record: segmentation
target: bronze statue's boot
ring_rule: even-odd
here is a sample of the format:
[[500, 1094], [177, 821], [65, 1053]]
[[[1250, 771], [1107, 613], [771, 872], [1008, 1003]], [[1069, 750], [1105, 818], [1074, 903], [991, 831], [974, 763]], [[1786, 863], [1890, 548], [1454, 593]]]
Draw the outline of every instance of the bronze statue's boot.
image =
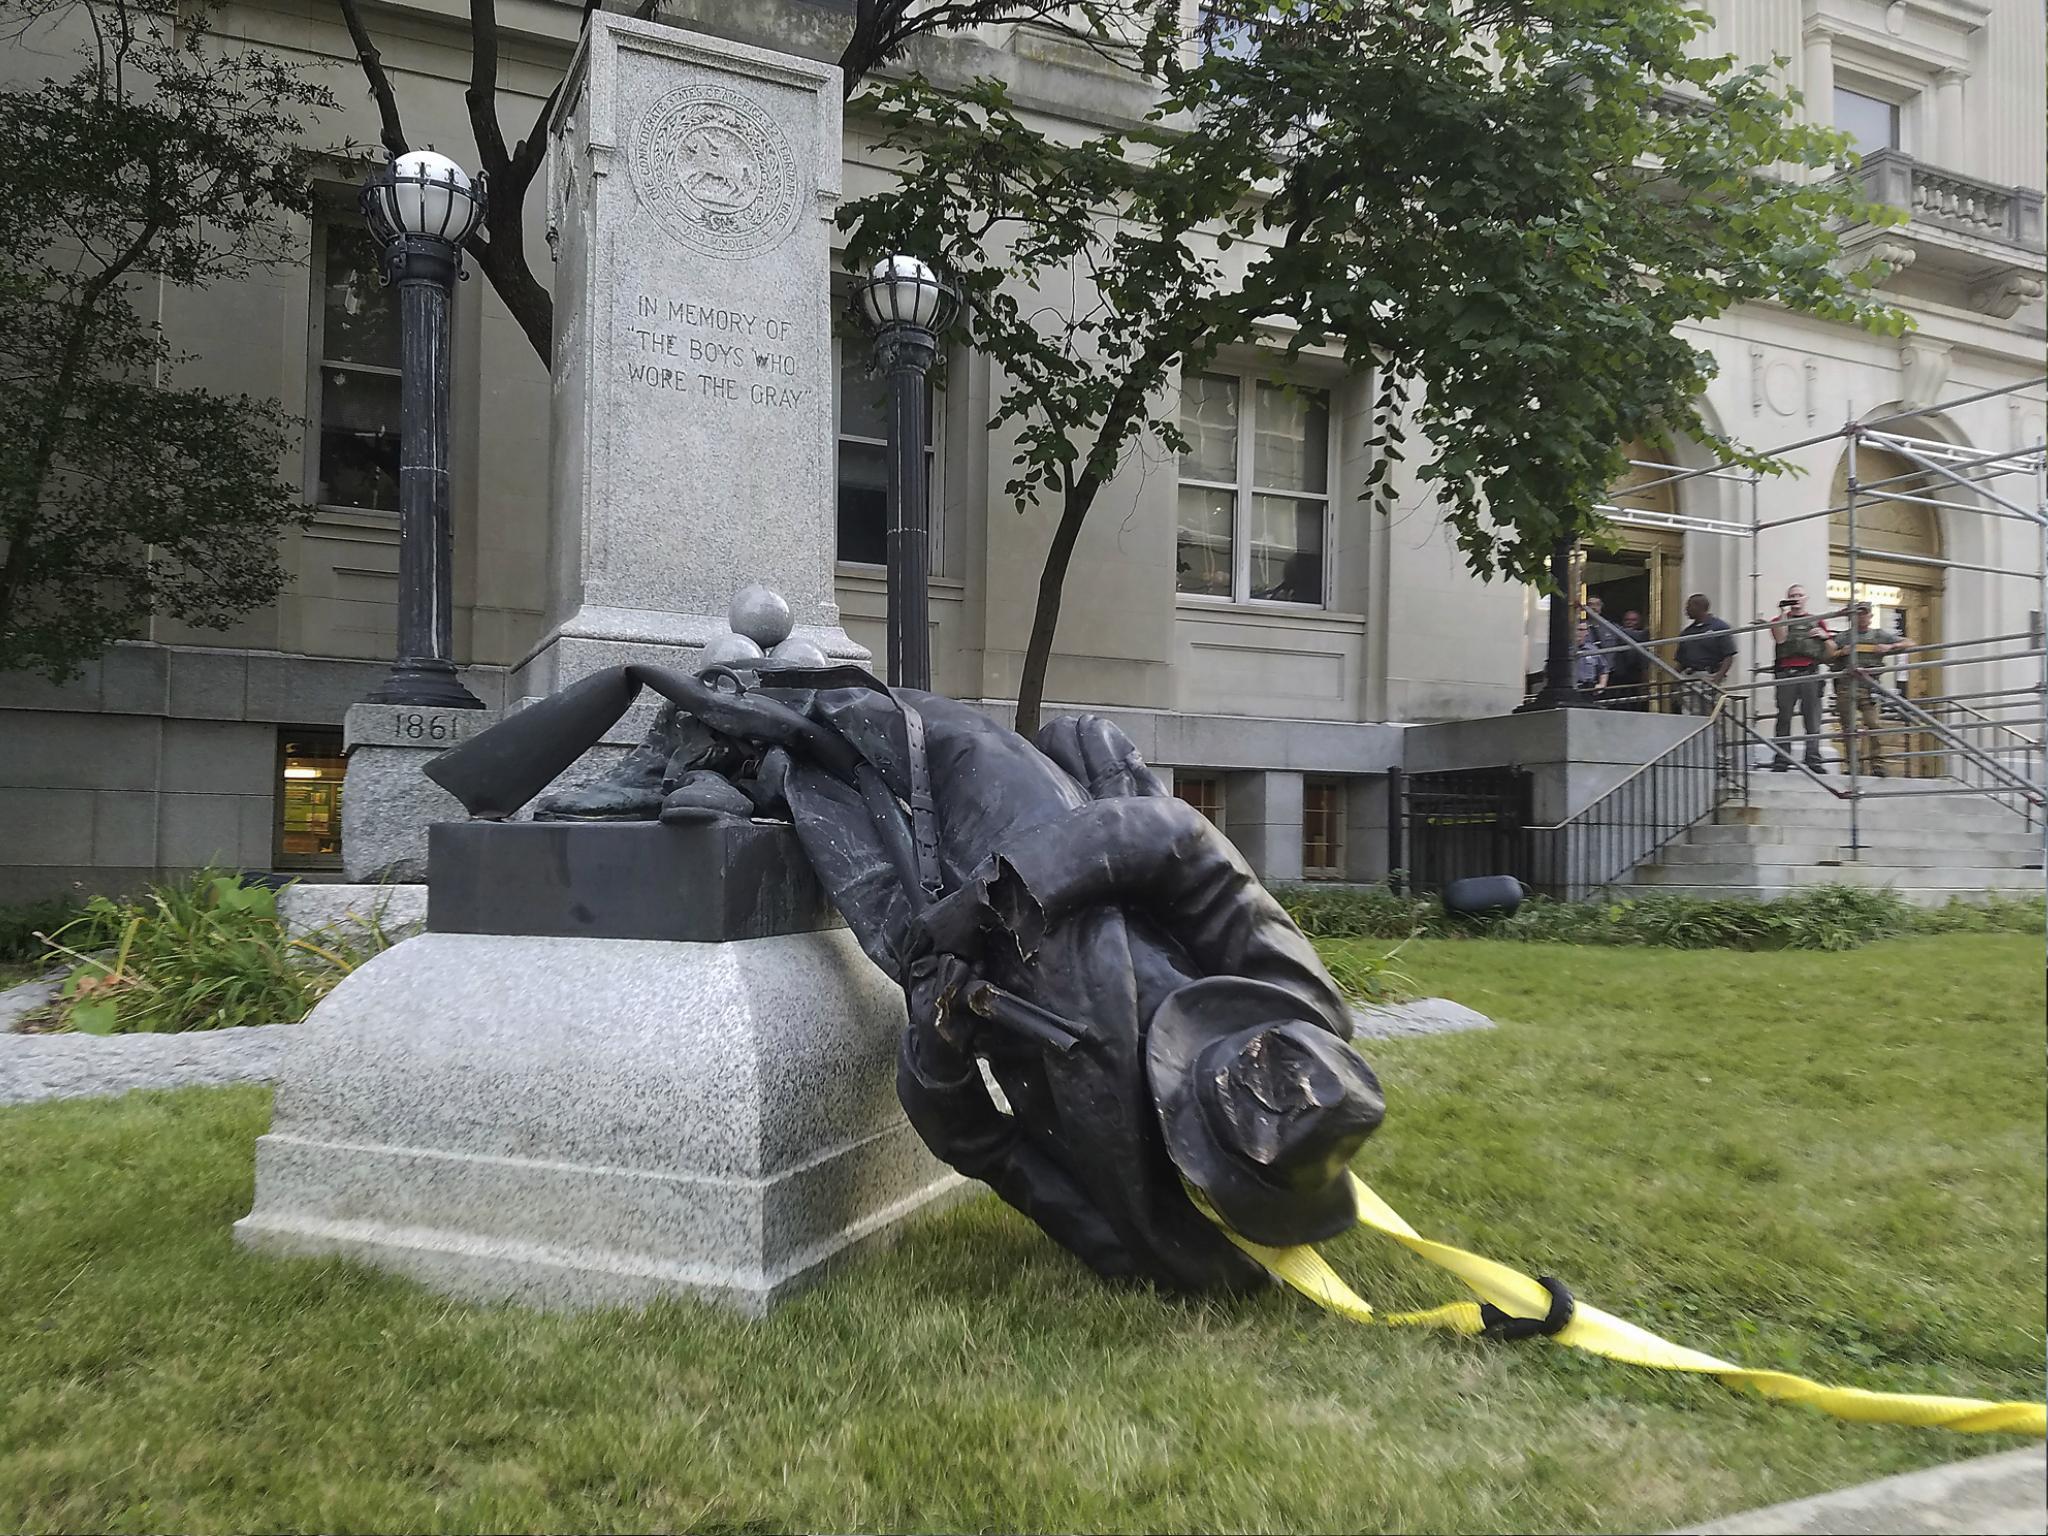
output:
[[609, 773], [589, 783], [560, 790], [542, 797], [536, 804], [535, 820], [655, 820], [660, 814], [666, 794], [664, 780], [669, 762], [678, 745], [678, 706], [668, 702], [657, 714], [645, 738]]
[[718, 774], [707, 770], [692, 770], [667, 796], [661, 808], [660, 819], [666, 823], [745, 820], [753, 816], [754, 806], [750, 797]]

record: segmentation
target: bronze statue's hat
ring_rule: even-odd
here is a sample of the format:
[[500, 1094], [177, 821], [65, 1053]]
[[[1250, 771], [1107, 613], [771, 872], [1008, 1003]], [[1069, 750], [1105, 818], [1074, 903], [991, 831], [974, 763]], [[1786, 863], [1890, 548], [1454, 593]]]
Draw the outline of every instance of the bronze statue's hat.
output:
[[1233, 977], [1211, 977], [1170, 993], [1154, 1014], [1147, 1042], [1147, 1073], [1168, 1152], [1179, 1171], [1208, 1198], [1218, 1214], [1238, 1234], [1262, 1245], [1287, 1246], [1332, 1238], [1357, 1219], [1347, 1164], [1384, 1117], [1379, 1081], [1364, 1060], [1305, 1001], [1275, 984]]

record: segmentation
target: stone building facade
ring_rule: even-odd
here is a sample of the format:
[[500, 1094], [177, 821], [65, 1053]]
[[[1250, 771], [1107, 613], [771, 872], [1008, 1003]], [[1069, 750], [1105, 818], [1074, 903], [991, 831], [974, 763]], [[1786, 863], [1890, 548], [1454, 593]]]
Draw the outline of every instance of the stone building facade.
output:
[[[1247, 349], [1182, 384], [1191, 457], [1145, 443], [1103, 493], [1074, 561], [1047, 697], [1111, 712], [1270, 878], [1370, 878], [1384, 871], [1387, 772], [1402, 765], [1405, 724], [1501, 716], [1521, 701], [1537, 622], [1532, 593], [1469, 576], [1425, 492], [1405, 483], [1391, 518], [1362, 503], [1371, 382], [1308, 354], [1279, 391], [1267, 359]], [[301, 450], [280, 471], [304, 488], [313, 521], [288, 539], [289, 590], [223, 635], [159, 623], [62, 686], [0, 674], [0, 902], [78, 887], [111, 888], [211, 861], [320, 876], [336, 868], [342, 713], [378, 683], [395, 638], [397, 348], [346, 173], [337, 162], [291, 263], [229, 289], [163, 292], [159, 308], [191, 382], [279, 398], [306, 422]], [[1733, 619], [1795, 579], [1818, 589], [1840, 564], [1826, 517], [1745, 539], [1732, 530], [1811, 507], [1843, 471], [1833, 427], [1907, 411], [1916, 436], [1983, 448], [2041, 440], [2040, 391], [1947, 411], [1938, 402], [2030, 379], [2042, 371], [2043, 23], [2032, 0], [1715, 0], [1716, 46], [1760, 63], [1779, 55], [1814, 113], [1857, 134], [1876, 184], [1910, 218], [1851, 240], [1885, 242], [1899, 266], [1891, 287], [1919, 324], [1902, 343], [1756, 305], [1698, 333], [1721, 365], [1703, 409], [1724, 431], [1757, 445], [1822, 438], [1790, 456], [1804, 474], [1755, 486], [1709, 476], [1617, 501], [1616, 547], [1588, 556], [1587, 583], [1673, 631], [1683, 593], [1706, 590]], [[455, 297], [453, 462], [457, 652], [471, 690], [500, 706], [541, 640], [549, 577], [549, 379], [516, 325], [481, 279]], [[937, 688], [999, 707], [1015, 693], [1050, 516], [1016, 512], [1003, 492], [1012, 444], [984, 427], [997, 386], [984, 359], [956, 346], [933, 411], [933, 656]], [[1987, 570], [1896, 569], [1900, 609], [1925, 637], [2038, 627], [2038, 540], [2014, 523], [1897, 506], [1889, 539]], [[929, 42], [914, 62], [936, 80], [996, 74], [1039, 120], [1075, 127], [1142, 114], [1144, 89], [1087, 49], [1022, 23]], [[837, 597], [848, 633], [882, 649], [881, 417], [856, 339], [837, 343], [837, 507], [819, 509], [821, 535], [838, 540]], [[466, 112], [467, 34], [460, 13], [403, 0], [372, 13], [413, 141], [475, 163]], [[327, 65], [344, 109], [308, 130], [323, 142], [374, 142], [378, 128], [338, 11], [328, 4], [267, 0], [227, 8], [219, 32]], [[655, 19], [811, 57], [836, 57], [848, 7], [836, 0], [668, 0]], [[517, 134], [568, 64], [579, 8], [562, 0], [504, 0], [501, 119]], [[27, 78], [68, 71], [76, 36], [30, 31], [0, 68]], [[886, 186], [890, 170], [849, 117], [842, 175], [847, 198]], [[528, 248], [546, 252], [547, 198], [535, 192]]]

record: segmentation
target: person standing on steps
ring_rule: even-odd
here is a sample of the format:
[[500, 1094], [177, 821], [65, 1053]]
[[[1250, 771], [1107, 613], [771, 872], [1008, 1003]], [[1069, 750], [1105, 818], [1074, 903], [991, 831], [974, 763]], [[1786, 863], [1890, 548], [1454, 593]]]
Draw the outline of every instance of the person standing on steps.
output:
[[[1853, 609], [1853, 630], [1833, 649], [1835, 706], [1842, 737], [1842, 755], [1851, 772], [1867, 772], [1879, 778], [1888, 774], [1882, 739], [1876, 734], [1881, 728], [1879, 695], [1871, 684], [1881, 684], [1886, 658], [1908, 644], [1898, 633], [1874, 623], [1870, 603], [1858, 602]], [[1852, 714], [1852, 672], [1855, 677]], [[1858, 750], [1867, 741], [1867, 750]]]
[[1705, 594], [1693, 594], [1686, 600], [1685, 611], [1690, 622], [1681, 631], [1675, 654], [1675, 665], [1684, 676], [1683, 706], [1686, 713], [1701, 715], [1711, 714], [1719, 690], [1723, 688], [1738, 650], [1727, 622], [1712, 615], [1710, 601]]
[[1620, 623], [1603, 643], [1613, 645], [1634, 642], [1631, 646], [1613, 652], [1610, 657], [1610, 679], [1612, 691], [1608, 707], [1635, 712], [1646, 712], [1649, 707], [1649, 664], [1646, 650], [1637, 650], [1635, 646], [1647, 646], [1650, 636], [1637, 610], [1624, 611]]
[[1610, 659], [1591, 636], [1587, 623], [1581, 622], [1576, 626], [1573, 659], [1573, 677], [1575, 689], [1591, 702], [1605, 703], [1601, 697], [1609, 686], [1611, 668]]
[[1822, 700], [1825, 672], [1823, 664], [1833, 649], [1832, 638], [1825, 620], [1807, 611], [1805, 588], [1796, 584], [1788, 588], [1775, 617], [1759, 616], [1756, 623], [1767, 625], [1773, 638], [1776, 711], [1776, 756], [1770, 768], [1777, 773], [1791, 769], [1791, 722], [1796, 711], [1803, 723], [1804, 763], [1811, 772], [1824, 773], [1826, 768], [1820, 752]]

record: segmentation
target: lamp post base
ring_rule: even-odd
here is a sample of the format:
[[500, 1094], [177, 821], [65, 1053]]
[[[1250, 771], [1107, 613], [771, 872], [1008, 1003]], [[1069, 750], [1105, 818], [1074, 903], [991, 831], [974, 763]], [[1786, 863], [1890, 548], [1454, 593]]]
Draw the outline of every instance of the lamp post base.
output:
[[385, 680], [364, 702], [378, 704], [453, 709], [482, 709], [486, 706], [460, 682], [452, 664], [444, 660], [409, 658], [400, 661]]
[[1563, 708], [1601, 708], [1601, 702], [1570, 686], [1561, 687], [1547, 683], [1533, 698], [1516, 708], [1515, 713], [1520, 713]]

